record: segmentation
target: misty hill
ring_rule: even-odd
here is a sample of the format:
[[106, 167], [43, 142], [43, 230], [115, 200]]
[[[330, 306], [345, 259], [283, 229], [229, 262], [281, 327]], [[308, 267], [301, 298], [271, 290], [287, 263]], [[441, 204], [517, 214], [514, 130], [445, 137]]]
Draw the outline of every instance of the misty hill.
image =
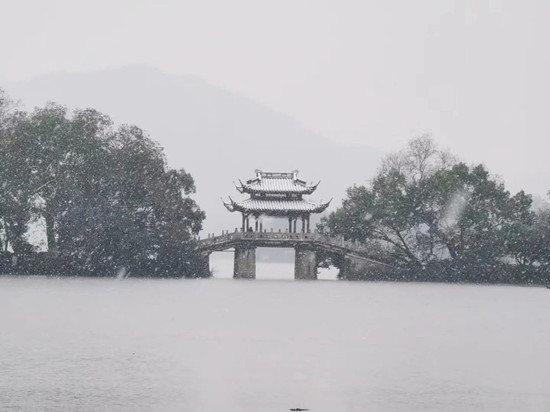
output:
[[13, 98], [20, 100], [28, 109], [52, 101], [74, 108], [92, 107], [109, 115], [117, 123], [135, 124], [144, 129], [164, 147], [170, 165], [190, 172], [195, 179], [197, 189], [196, 200], [206, 212], [205, 232], [215, 232], [240, 226], [240, 216], [228, 212], [222, 205], [220, 197], [230, 195], [235, 199], [243, 198], [235, 189], [231, 181], [253, 177], [254, 169], [281, 171], [299, 169], [301, 178], [308, 180], [322, 180], [320, 187], [310, 199], [314, 201], [333, 199], [332, 209], [345, 196], [345, 189], [355, 183], [366, 183], [380, 163], [381, 153], [368, 147], [340, 145], [306, 129], [297, 121], [248, 98], [209, 84], [195, 77], [169, 75], [147, 67], [131, 66], [124, 68], [77, 74], [57, 73], [38, 77], [28, 81], [2, 85]]

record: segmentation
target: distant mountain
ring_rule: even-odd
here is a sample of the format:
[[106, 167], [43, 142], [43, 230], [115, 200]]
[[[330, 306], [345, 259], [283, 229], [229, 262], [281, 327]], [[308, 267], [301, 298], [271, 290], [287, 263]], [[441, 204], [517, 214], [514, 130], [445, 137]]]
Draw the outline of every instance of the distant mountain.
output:
[[206, 212], [205, 232], [219, 232], [223, 229], [231, 229], [240, 225], [240, 217], [235, 214], [231, 215], [222, 205], [220, 197], [230, 195], [236, 200], [243, 197], [235, 191], [232, 180], [253, 178], [254, 169], [281, 171], [299, 169], [301, 179], [322, 181], [312, 200], [327, 200], [334, 197], [332, 207], [338, 205], [345, 194], [345, 189], [351, 185], [365, 183], [373, 174], [380, 162], [381, 153], [369, 147], [340, 145], [306, 129], [297, 121], [248, 98], [209, 84], [195, 77], [170, 75], [140, 65], [87, 73], [58, 73], [41, 76], [28, 81], [1, 85], [13, 98], [19, 99], [28, 109], [52, 101], [74, 108], [92, 107], [109, 115], [115, 122], [134, 124], [144, 129], [164, 147], [170, 165], [190, 172], [195, 179], [197, 188], [196, 200]]

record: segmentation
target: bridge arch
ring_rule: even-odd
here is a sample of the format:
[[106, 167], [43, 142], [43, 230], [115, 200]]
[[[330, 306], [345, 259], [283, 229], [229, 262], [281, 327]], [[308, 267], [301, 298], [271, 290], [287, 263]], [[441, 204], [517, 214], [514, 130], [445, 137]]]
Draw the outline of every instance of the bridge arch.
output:
[[[224, 231], [220, 236], [210, 235], [205, 239], [199, 240], [198, 245], [198, 251], [203, 257], [201, 268], [201, 276], [206, 277], [210, 276], [209, 259], [210, 254], [216, 251], [223, 251], [234, 248], [234, 253], [233, 278], [256, 279], [256, 248], [264, 247], [294, 248], [295, 252], [294, 277], [301, 280], [312, 279], [317, 279], [317, 271], [318, 267], [317, 252], [322, 251], [333, 253], [341, 256], [351, 264], [359, 262], [363, 264], [376, 266], [381, 269], [386, 265], [370, 258], [368, 249], [359, 243], [347, 241], [343, 238], [336, 238], [317, 233], [265, 232], [251, 232], [235, 230], [234, 232]], [[348, 278], [344, 274], [341, 278]]]

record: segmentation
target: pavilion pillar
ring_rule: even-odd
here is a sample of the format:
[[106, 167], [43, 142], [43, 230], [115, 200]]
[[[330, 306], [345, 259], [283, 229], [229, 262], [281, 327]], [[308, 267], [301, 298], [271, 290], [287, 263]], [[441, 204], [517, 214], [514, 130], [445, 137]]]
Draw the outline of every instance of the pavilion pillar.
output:
[[307, 233], [310, 233], [310, 215], [307, 215], [307, 221], [306, 219], [307, 225]]
[[246, 222], [246, 218], [243, 212], [242, 217], [242, 231], [245, 232], [246, 230], [245, 226]]
[[315, 250], [303, 246], [299, 246], [295, 248], [295, 279], [308, 280], [313, 280], [317, 279], [317, 261], [316, 254]]
[[305, 233], [305, 218], [303, 215], [301, 219], [302, 221], [301, 232], [304, 233]]
[[235, 247], [234, 262], [234, 278], [251, 279], [255, 279], [256, 277], [255, 247], [248, 247], [239, 246]]
[[258, 216], [255, 216], [255, 232], [258, 232]]
[[296, 233], [297, 219], [297, 217], [294, 218], [293, 229], [293, 233]]
[[289, 219], [289, 233], [292, 233], [292, 217], [287, 218]]

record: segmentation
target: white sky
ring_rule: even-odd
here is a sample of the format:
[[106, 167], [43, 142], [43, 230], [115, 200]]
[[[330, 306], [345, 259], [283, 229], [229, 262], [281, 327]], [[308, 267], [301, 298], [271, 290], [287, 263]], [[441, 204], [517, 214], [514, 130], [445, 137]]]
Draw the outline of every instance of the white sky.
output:
[[128, 64], [143, 63], [173, 74], [197, 75], [213, 84], [244, 94], [292, 116], [313, 130], [342, 143], [363, 143], [385, 150], [395, 150], [410, 138], [426, 132], [466, 160], [486, 163], [492, 172], [503, 176], [512, 190], [523, 188], [543, 196], [550, 187], [550, 1], [504, 0], [452, 1], [448, 0], [312, 1], [240, 1], [50, 0], [0, 0], [0, 81], [20, 80], [54, 71], [85, 71]]

